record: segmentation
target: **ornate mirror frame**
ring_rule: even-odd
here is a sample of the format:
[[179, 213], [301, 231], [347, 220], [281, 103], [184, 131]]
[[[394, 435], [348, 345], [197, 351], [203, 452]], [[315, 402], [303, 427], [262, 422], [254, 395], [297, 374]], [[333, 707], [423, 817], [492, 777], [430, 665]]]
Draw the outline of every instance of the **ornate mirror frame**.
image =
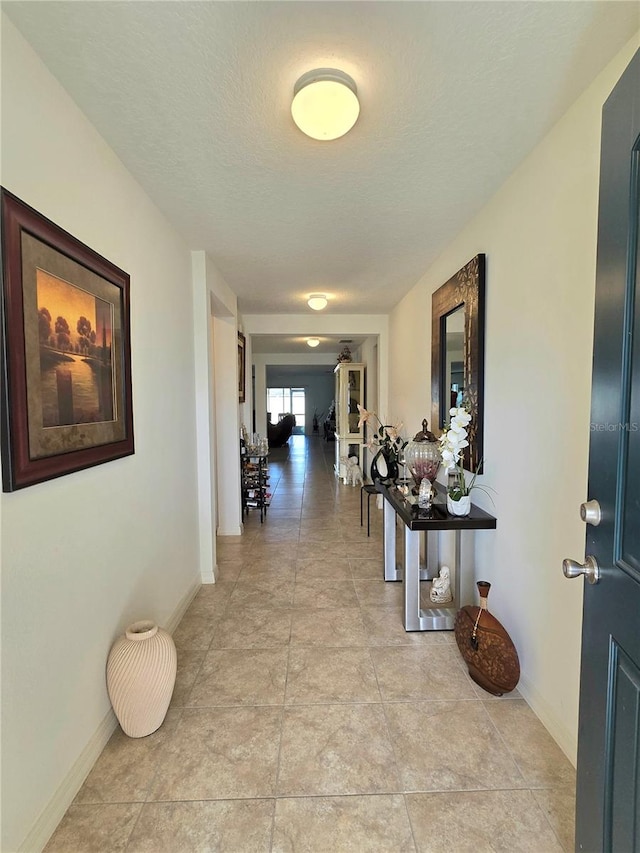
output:
[[469, 447], [465, 448], [464, 463], [465, 469], [472, 472], [478, 471], [483, 455], [485, 299], [485, 254], [478, 254], [437, 290], [432, 294], [432, 428], [442, 430], [449, 417], [450, 402], [445, 387], [446, 343], [446, 318], [460, 307], [464, 306], [464, 345], [463, 349], [464, 393], [463, 400], [472, 415], [469, 431]]

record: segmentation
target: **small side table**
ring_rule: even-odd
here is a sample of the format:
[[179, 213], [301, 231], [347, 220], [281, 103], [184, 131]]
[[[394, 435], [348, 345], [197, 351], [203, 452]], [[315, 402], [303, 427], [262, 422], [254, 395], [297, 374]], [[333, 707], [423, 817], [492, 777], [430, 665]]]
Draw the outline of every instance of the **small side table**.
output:
[[367, 536], [370, 537], [370, 500], [372, 495], [377, 495], [378, 491], [375, 484], [365, 484], [361, 486], [360, 503], [360, 520], [361, 528], [363, 525], [363, 503], [365, 492], [367, 496]]
[[[454, 628], [455, 617], [460, 605], [460, 537], [463, 530], [496, 529], [497, 519], [472, 503], [470, 515], [466, 517], [451, 516], [447, 513], [446, 506], [435, 502], [430, 515], [420, 513], [416, 499], [407, 498], [394, 486], [386, 486], [378, 482], [375, 487], [384, 496], [384, 581], [404, 581], [404, 626], [406, 631], [450, 630]], [[445, 530], [455, 531], [454, 552], [451, 568], [453, 573], [452, 583], [453, 601], [448, 605], [426, 608], [420, 608], [420, 534]], [[404, 565], [400, 569], [396, 564], [396, 516], [404, 522]], [[444, 492], [444, 488], [436, 484], [436, 489], [441, 497]]]

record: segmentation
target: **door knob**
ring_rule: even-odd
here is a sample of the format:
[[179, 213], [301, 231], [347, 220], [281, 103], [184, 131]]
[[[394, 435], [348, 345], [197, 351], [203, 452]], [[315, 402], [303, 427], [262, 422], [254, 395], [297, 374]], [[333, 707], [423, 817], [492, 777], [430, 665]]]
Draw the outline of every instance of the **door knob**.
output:
[[600, 503], [596, 500], [590, 500], [580, 505], [580, 516], [582, 521], [593, 526], [598, 526], [602, 520]]
[[587, 555], [585, 559], [585, 563], [581, 564], [574, 560], [568, 559], [563, 560], [562, 568], [565, 577], [571, 579], [584, 575], [590, 584], [594, 584], [598, 582], [600, 578], [600, 568], [594, 556]]

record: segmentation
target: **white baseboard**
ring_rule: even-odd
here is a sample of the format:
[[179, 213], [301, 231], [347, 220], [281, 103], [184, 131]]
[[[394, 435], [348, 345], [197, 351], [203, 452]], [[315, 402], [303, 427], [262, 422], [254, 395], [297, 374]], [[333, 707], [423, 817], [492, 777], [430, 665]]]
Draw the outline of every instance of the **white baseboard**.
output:
[[191, 584], [183, 597], [174, 610], [164, 627], [170, 634], [173, 634], [192, 601], [195, 597], [201, 585], [201, 581], [197, 580]]
[[238, 526], [234, 526], [227, 529], [218, 528], [217, 533], [218, 536], [238, 536], [242, 535], [243, 529], [243, 524]]
[[545, 699], [544, 700], [526, 676], [521, 673], [518, 690], [527, 703], [565, 754], [575, 769], [577, 762], [577, 733], [573, 734], [558, 718]]
[[[45, 808], [20, 846], [17, 853], [40, 853], [57, 827], [88, 775], [117, 726], [117, 720], [111, 708], [107, 713]], [[201, 586], [200, 581], [194, 581], [175, 609], [164, 627], [169, 633], [173, 633]]]
[[55, 830], [117, 726], [117, 721], [112, 709], [109, 710], [95, 732], [39, 817], [19, 848], [18, 853], [36, 853], [42, 850]]

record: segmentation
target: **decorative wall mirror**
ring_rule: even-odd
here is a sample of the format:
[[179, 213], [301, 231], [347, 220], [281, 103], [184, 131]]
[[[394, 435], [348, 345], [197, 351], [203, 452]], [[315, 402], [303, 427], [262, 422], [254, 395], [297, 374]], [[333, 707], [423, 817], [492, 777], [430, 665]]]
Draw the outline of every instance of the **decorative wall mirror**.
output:
[[473, 416], [469, 429], [469, 447], [465, 449], [464, 468], [472, 472], [478, 471], [483, 454], [484, 333], [485, 329], [485, 254], [478, 254], [432, 295], [432, 427], [442, 430], [449, 417], [450, 407], [465, 405]]

